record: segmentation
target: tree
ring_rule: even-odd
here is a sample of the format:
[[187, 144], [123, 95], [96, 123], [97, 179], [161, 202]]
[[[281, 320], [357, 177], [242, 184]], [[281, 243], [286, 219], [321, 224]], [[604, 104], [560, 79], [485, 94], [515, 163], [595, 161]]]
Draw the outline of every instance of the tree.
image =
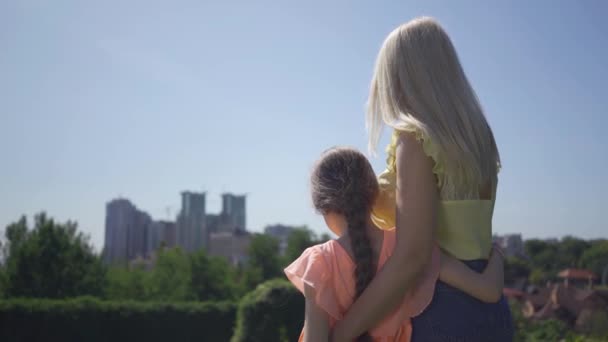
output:
[[241, 270], [241, 287], [244, 293], [246, 293], [254, 289], [263, 282], [262, 270], [258, 267], [249, 264]]
[[0, 266], [0, 301], [5, 295], [5, 290], [7, 281], [6, 277], [6, 273], [4, 269], [4, 267]]
[[537, 268], [541, 268], [551, 274], [555, 273], [564, 268], [569, 267], [567, 260], [560, 253], [558, 249], [560, 243], [551, 243], [536, 239], [533, 239], [525, 241], [524, 246], [526, 253], [529, 257], [532, 265]]
[[547, 284], [546, 283], [550, 278], [543, 270], [538, 268], [534, 268], [530, 273], [529, 277], [528, 278], [531, 284], [538, 285], [538, 286], [543, 285]]
[[285, 260], [286, 264], [290, 263], [299, 257], [305, 249], [316, 244], [317, 242], [315, 234], [311, 230], [306, 227], [302, 227], [293, 230], [288, 237], [286, 250], [285, 255]]
[[10, 255], [14, 253], [27, 237], [28, 230], [26, 217], [22, 216], [20, 220], [7, 226], [5, 230], [5, 241], [2, 250], [4, 259], [8, 259]]
[[231, 300], [237, 298], [238, 290], [235, 272], [225, 259], [216, 257], [209, 257], [202, 249], [190, 256], [191, 270], [191, 287], [194, 297], [201, 301], [216, 300]]
[[298, 339], [304, 319], [305, 299], [294, 286], [284, 279], [275, 279], [261, 284], [242, 298], [239, 305], [235, 330], [231, 342], [261, 341], [268, 342], [294, 341]]
[[554, 319], [545, 320], [534, 323], [536, 324], [529, 325], [529, 329], [526, 333], [526, 341], [535, 342], [556, 341], [560, 341], [568, 335], [570, 330], [566, 324], [561, 321]]
[[28, 297], [62, 298], [86, 295], [100, 295], [103, 290], [106, 270], [90, 244], [87, 237], [77, 230], [77, 224], [73, 222], [59, 224], [42, 213], [35, 217], [35, 223], [33, 229], [29, 230], [25, 218], [7, 227], [5, 235], [9, 245], [6, 263], [7, 281], [6, 292], [7, 296]]
[[194, 297], [191, 290], [192, 274], [190, 261], [187, 255], [179, 247], [174, 249], [159, 251], [154, 268], [151, 272], [148, 288], [149, 294], [149, 298], [161, 301], [184, 301], [193, 299]]
[[505, 284], [509, 284], [511, 285], [520, 279], [527, 279], [530, 274], [530, 268], [527, 263], [523, 260], [519, 258], [515, 257], [508, 257], [505, 261], [504, 266], [504, 270]]
[[329, 234], [325, 233], [323, 234], [322, 234], [319, 240], [320, 243], [322, 243], [330, 240], [331, 238], [331, 236]]
[[591, 247], [582, 254], [580, 262], [582, 267], [590, 270], [600, 277], [604, 283], [607, 281], [608, 274], [608, 241], [604, 240], [604, 241], [593, 243]]
[[111, 267], [107, 273], [107, 283], [105, 291], [105, 298], [112, 300], [143, 300], [150, 299], [148, 286], [150, 281], [150, 275], [140, 267], [135, 267], [131, 269], [124, 267]]
[[584, 251], [590, 247], [590, 243], [584, 240], [570, 236], [565, 236], [561, 241], [558, 246], [558, 248], [561, 260], [565, 263], [567, 267], [576, 267], [580, 264], [580, 259]]
[[0, 237], [0, 299], [4, 298], [5, 294], [5, 290], [7, 285], [7, 277], [6, 273], [5, 266], [6, 259], [8, 255], [8, 243]]
[[255, 234], [252, 238], [248, 252], [248, 264], [245, 273], [248, 287], [255, 286], [254, 281], [260, 282], [282, 276], [279, 257], [279, 245], [278, 240], [268, 235], [262, 234]]

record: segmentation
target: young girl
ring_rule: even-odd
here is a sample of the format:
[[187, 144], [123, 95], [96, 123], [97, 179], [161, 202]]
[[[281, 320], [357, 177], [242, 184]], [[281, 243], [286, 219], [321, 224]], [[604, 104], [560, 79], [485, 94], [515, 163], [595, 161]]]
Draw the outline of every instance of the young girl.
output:
[[[365, 156], [356, 150], [347, 148], [333, 148], [323, 154], [315, 167], [311, 177], [313, 205], [318, 212], [323, 215], [328, 226], [339, 238], [309, 248], [285, 270], [287, 277], [306, 297], [305, 325], [299, 341], [327, 341], [332, 326], [343, 317], [351, 304], [363, 291], [391, 254], [395, 245], [395, 231], [380, 230], [371, 222], [370, 213], [379, 191], [378, 182], [371, 166]], [[503, 284], [503, 268], [501, 255], [494, 252], [487, 267], [483, 274], [476, 273], [458, 261], [440, 253], [439, 248], [435, 247], [431, 264], [413, 291], [407, 293], [398, 309], [373, 329], [360, 337], [360, 341], [409, 341], [411, 334], [410, 318], [420, 313], [431, 301], [437, 277], [483, 301], [494, 302], [500, 298]]]

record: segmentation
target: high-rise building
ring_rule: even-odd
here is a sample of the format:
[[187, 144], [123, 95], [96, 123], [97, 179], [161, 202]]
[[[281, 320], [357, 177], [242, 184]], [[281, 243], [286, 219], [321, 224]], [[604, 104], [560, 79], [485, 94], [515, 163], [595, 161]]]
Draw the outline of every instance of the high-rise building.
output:
[[158, 249], [160, 242], [160, 237], [162, 233], [163, 229], [161, 221], [153, 221], [149, 226], [147, 233], [146, 251], [145, 255], [146, 257], [150, 256]]
[[210, 256], [218, 256], [226, 259], [234, 265], [243, 265], [247, 260], [248, 249], [251, 241], [251, 234], [245, 231], [238, 230], [233, 232], [221, 232], [211, 233], [210, 236], [209, 250], [208, 252]]
[[275, 238], [279, 241], [279, 252], [282, 256], [285, 253], [287, 246], [289, 236], [295, 229], [296, 227], [279, 224], [270, 225], [265, 228], [264, 233], [271, 236]]
[[176, 236], [178, 245], [182, 247], [184, 250], [192, 252], [207, 246], [208, 236], [205, 222], [206, 216], [206, 197], [205, 193], [197, 193], [185, 191], [181, 193], [182, 199], [182, 207], [177, 219], [177, 232]]
[[171, 248], [175, 246], [176, 242], [176, 226], [175, 222], [165, 221], [155, 221], [150, 225], [150, 229], [148, 234], [147, 255], [148, 257], [153, 255], [159, 248], [164, 247]]
[[104, 252], [104, 259], [106, 263], [110, 263], [127, 260], [127, 234], [129, 227], [133, 222], [136, 211], [135, 207], [127, 199], [116, 199], [106, 203], [105, 233]]
[[246, 195], [236, 195], [228, 193], [224, 193], [222, 196], [222, 203], [221, 222], [225, 228], [232, 232], [239, 230], [245, 231], [247, 227], [246, 226]]
[[176, 246], [176, 223], [174, 222], [165, 221], [161, 221], [164, 227], [160, 235], [160, 241], [159, 248], [161, 244], [168, 248], [171, 248]]
[[138, 257], [144, 257], [146, 254], [148, 238], [147, 237], [152, 221], [151, 217], [146, 213], [137, 209], [135, 217], [134, 216], [135, 221], [132, 227], [128, 230], [128, 234], [127, 255], [129, 261]]
[[494, 242], [498, 244], [504, 251], [506, 256], [515, 256], [522, 257], [525, 255], [524, 248], [524, 243], [521, 234], [508, 234], [500, 236], [497, 235], [493, 237]]
[[124, 262], [130, 260], [138, 256], [144, 256], [146, 252], [147, 238], [148, 230], [151, 223], [151, 219], [149, 215], [139, 210], [127, 199], [115, 199], [106, 204], [105, 236], [104, 257], [105, 263]]
[[215, 214], [207, 214], [206, 217], [206, 222], [207, 230], [209, 234], [216, 233], [222, 230], [221, 227], [221, 215]]

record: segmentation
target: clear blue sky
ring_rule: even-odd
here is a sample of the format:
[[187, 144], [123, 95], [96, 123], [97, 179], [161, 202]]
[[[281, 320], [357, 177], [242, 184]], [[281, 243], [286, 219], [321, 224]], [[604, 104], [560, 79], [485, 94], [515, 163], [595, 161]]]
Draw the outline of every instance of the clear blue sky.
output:
[[[199, 1], [2, 1], [0, 8], [0, 226], [42, 210], [60, 220], [75, 219], [99, 249], [103, 242], [105, 202], [122, 194], [156, 218], [166, 218], [165, 206], [178, 210], [180, 190], [207, 190], [210, 211], [219, 211], [222, 190], [248, 194], [248, 228], [257, 231], [269, 223], [306, 224], [323, 233], [325, 228], [311, 208], [307, 184], [310, 167], [321, 151], [333, 145], [349, 145], [365, 149], [364, 107], [374, 60], [383, 38], [397, 25], [422, 14], [437, 17], [451, 35], [466, 71], [481, 100], [496, 135], [503, 161], [494, 225], [496, 233], [522, 232], [525, 237], [554, 237], [572, 234], [587, 238], [607, 236], [606, 211], [608, 152], [608, 23], [605, 19], [608, 8], [605, 1], [461, 1], [394, 1], [390, 2], [318, 1], [288, 1], [209, 4]], [[372, 160], [377, 172], [384, 167], [384, 154]]]

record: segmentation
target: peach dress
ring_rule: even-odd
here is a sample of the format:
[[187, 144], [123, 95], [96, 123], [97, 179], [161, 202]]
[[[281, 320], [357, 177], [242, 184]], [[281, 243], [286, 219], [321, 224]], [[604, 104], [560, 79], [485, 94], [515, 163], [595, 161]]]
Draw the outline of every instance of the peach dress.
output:
[[[315, 303], [327, 313], [330, 319], [330, 327], [334, 326], [337, 321], [341, 320], [353, 302], [355, 291], [355, 284], [353, 274], [355, 266], [351, 258], [344, 248], [336, 240], [331, 240], [325, 243], [313, 246], [305, 250], [300, 257], [285, 269], [285, 273], [288, 279], [303, 293], [305, 283], [315, 289]], [[369, 332], [375, 342], [395, 341], [404, 342], [410, 341], [411, 331], [410, 318], [418, 315], [426, 308], [431, 301], [439, 271], [439, 250], [436, 246], [433, 251], [432, 263], [422, 279], [413, 290], [407, 293], [401, 305], [375, 328]], [[384, 231], [384, 238], [378, 264], [378, 272], [382, 267], [394, 250], [395, 242], [395, 230]], [[299, 339], [303, 341], [303, 331]]]

